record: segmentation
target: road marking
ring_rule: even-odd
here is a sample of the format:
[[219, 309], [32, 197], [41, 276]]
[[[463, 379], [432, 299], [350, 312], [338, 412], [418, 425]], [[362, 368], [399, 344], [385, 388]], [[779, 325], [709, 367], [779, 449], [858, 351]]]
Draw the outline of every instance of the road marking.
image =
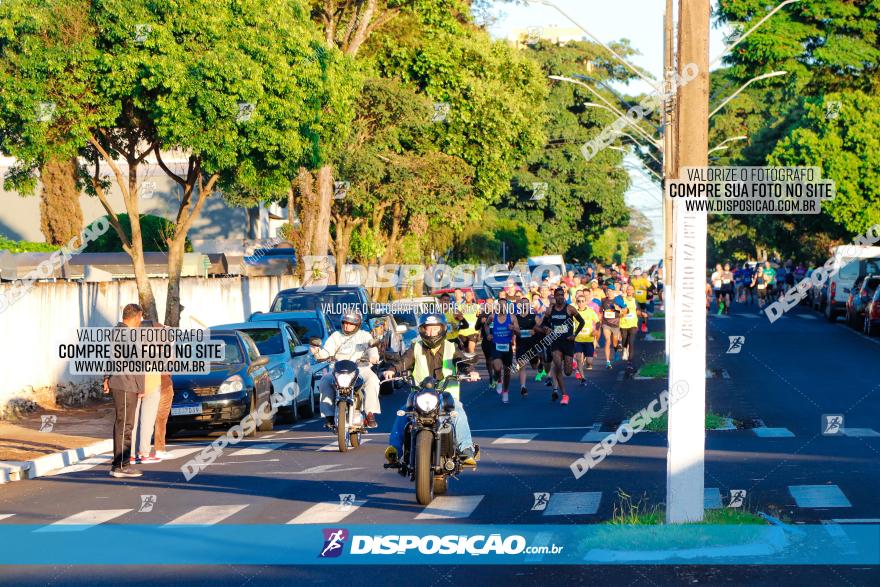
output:
[[880, 518], [853, 518], [851, 519], [832, 519], [831, 521], [836, 523], [843, 524], [880, 524]]
[[795, 500], [798, 507], [811, 508], [852, 507], [849, 501], [837, 485], [804, 485], [788, 486], [789, 492]]
[[256, 463], [275, 462], [280, 462], [280, 459], [276, 458], [271, 459], [253, 460], [237, 461], [219, 462], [215, 462], [205, 463], [204, 466], [218, 466], [239, 465]]
[[259, 444], [240, 449], [230, 454], [230, 456], [253, 456], [266, 454], [279, 448], [285, 445], [283, 443], [268, 443], [264, 444]]
[[818, 319], [815, 315], [811, 314], [797, 314], [799, 317], [810, 320], [816, 320]]
[[4, 520], [14, 516], [16, 514], [0, 514], [0, 520]]
[[543, 513], [544, 516], [565, 515], [591, 515], [597, 513], [601, 500], [602, 492], [563, 492], [561, 493], [553, 493], [551, 497], [550, 502]]
[[362, 470], [364, 467], [351, 467], [339, 469], [342, 465], [340, 464], [327, 464], [313, 467], [300, 471], [291, 471], [287, 472], [273, 471], [266, 471], [262, 474], [280, 474], [301, 475], [305, 475], [329, 473], [338, 473], [351, 471]]
[[718, 509], [722, 508], [722, 500], [720, 490], [719, 488], [710, 488], [706, 487], [704, 490], [704, 509]]
[[843, 428], [842, 432], [845, 436], [852, 437], [880, 437], [880, 433], [872, 429], [868, 428]]
[[538, 434], [506, 434], [492, 441], [492, 444], [524, 444], [529, 442], [535, 438]]
[[795, 436], [789, 429], [782, 427], [774, 427], [770, 428], [766, 427], [752, 428], [756, 436], [764, 438], [772, 438], [793, 437]]
[[181, 448], [168, 451], [168, 456], [162, 460], [172, 460], [184, 457], [190, 454], [204, 450], [204, 447], [189, 447], [187, 448]]
[[535, 427], [513, 428], [478, 429], [473, 429], [472, 432], [503, 432], [524, 431], [539, 430], [537, 431], [550, 430], [589, 430], [596, 426], [580, 426], [558, 427]]
[[[319, 451], [338, 451], [339, 449], [338, 442], [334, 442], [317, 449]], [[362, 445], [371, 441], [371, 439], [367, 439], [361, 438], [360, 443]]]
[[837, 548], [844, 554], [855, 554], [858, 552], [854, 543], [847, 534], [842, 525], [836, 523], [822, 520], [822, 524], [826, 532], [837, 544]]
[[598, 442], [602, 440], [610, 434], [610, 432], [603, 432], [599, 430], [590, 430], [581, 438], [581, 442]]
[[332, 524], [340, 522], [364, 504], [366, 500], [355, 500], [352, 504], [343, 506], [338, 502], [324, 502], [314, 505], [287, 523], [289, 524]]
[[67, 466], [53, 471], [47, 472], [46, 476], [54, 476], [64, 474], [79, 472], [91, 469], [96, 466], [109, 464], [112, 460], [112, 455], [97, 455], [86, 459], [76, 464]]
[[202, 506], [184, 514], [166, 524], [167, 525], [212, 525], [220, 522], [246, 508], [249, 504], [241, 505], [216, 505]]
[[442, 496], [436, 497], [430, 505], [417, 515], [415, 519], [424, 519], [428, 520], [445, 519], [459, 519], [469, 517], [483, 499], [485, 495], [476, 495], [472, 496], [462, 496], [458, 497], [446, 496]]
[[[110, 510], [86, 510], [73, 515], [36, 530], [36, 532], [69, 531], [75, 530], [77, 531], [109, 521], [132, 511], [132, 509], [112, 509]], [[70, 528], [66, 526], [78, 526], [75, 528]]]
[[295, 425], [290, 428], [292, 429], [299, 429], [304, 427], [308, 424], [307, 423], [303, 423], [301, 424]]

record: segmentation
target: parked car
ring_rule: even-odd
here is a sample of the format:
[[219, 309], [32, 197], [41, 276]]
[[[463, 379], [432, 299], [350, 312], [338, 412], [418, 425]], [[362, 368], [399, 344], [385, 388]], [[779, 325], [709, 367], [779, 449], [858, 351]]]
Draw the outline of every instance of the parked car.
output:
[[846, 322], [854, 328], [862, 328], [864, 320], [865, 311], [868, 304], [871, 300], [875, 291], [880, 283], [880, 275], [867, 275], [858, 278], [854, 284], [846, 304]]
[[[255, 313], [251, 315], [249, 322], [276, 321], [282, 321], [288, 324], [293, 330], [298, 340], [304, 344], [309, 344], [312, 339], [319, 339], [321, 343], [325, 343], [334, 330], [332, 325], [326, 315], [320, 309], [283, 312], [261, 313]], [[326, 362], [316, 362], [310, 352], [307, 356], [309, 361], [310, 386], [317, 398], [318, 394], [317, 385], [328, 369], [330, 364]]]
[[292, 402], [279, 408], [291, 421], [295, 421], [299, 415], [309, 418], [314, 416], [319, 400], [311, 384], [311, 376], [309, 345], [301, 342], [287, 322], [280, 320], [262, 320], [258, 321], [221, 325], [213, 328], [228, 330], [233, 330], [247, 334], [255, 343], [261, 355], [270, 359], [266, 366], [272, 383], [272, 393], [281, 392], [290, 386], [290, 392], [293, 397]]
[[[218, 330], [210, 329], [211, 339], [221, 341], [226, 345], [223, 361], [213, 362], [209, 374], [172, 375], [174, 394], [167, 432], [169, 437], [185, 429], [228, 427], [237, 424], [247, 415], [254, 412], [265, 402], [269, 402], [272, 388], [271, 380], [266, 366], [269, 362], [269, 358], [261, 356], [255, 342], [246, 334], [232, 330]], [[262, 432], [271, 431], [274, 425], [274, 419], [262, 421], [258, 429]]]
[[877, 335], [880, 330], [880, 287], [877, 287], [875, 290], [870, 302], [867, 304], [862, 329], [864, 334], [869, 337]]
[[364, 314], [368, 313], [370, 302], [369, 294], [364, 286], [348, 286], [326, 285], [319, 291], [313, 291], [308, 288], [296, 288], [279, 291], [270, 307], [270, 312], [283, 312], [320, 309], [326, 314], [334, 328], [338, 329], [341, 325], [341, 316], [346, 311], [356, 310]]
[[839, 271], [829, 277], [827, 293], [825, 297], [824, 314], [829, 321], [835, 321], [838, 316], [846, 314], [846, 304], [855, 282], [860, 277], [870, 274], [880, 274], [880, 247], [872, 246], [854, 246], [850, 245], [845, 247], [837, 247], [833, 253], [849, 260], [845, 265], [841, 266]]

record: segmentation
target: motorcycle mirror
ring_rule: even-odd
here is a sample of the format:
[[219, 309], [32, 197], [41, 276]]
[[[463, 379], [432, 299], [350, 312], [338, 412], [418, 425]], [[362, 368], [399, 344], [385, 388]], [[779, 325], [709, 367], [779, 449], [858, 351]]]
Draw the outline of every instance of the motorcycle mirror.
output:
[[322, 343], [321, 339], [317, 338], [318, 337], [314, 337], [309, 340], [310, 347], [311, 346], [321, 347]]
[[477, 357], [476, 353], [462, 353], [463, 359], [458, 362], [472, 365], [477, 362]]
[[383, 354], [383, 359], [388, 362], [393, 362], [395, 361], [399, 358], [397, 353], [394, 352], [389, 350], [384, 353]]

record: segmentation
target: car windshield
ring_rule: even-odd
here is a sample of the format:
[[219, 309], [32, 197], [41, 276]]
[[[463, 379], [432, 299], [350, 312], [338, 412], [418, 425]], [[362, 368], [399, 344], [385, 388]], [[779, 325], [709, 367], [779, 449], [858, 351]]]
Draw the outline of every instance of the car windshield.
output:
[[311, 338], [318, 338], [323, 340], [324, 333], [317, 318], [303, 318], [294, 320], [285, 320], [294, 331], [297, 337], [301, 341], [306, 342]]
[[392, 310], [396, 321], [399, 324], [403, 324], [409, 327], [415, 327], [417, 324], [417, 316], [414, 307], [399, 307]]
[[867, 280], [867, 282], [865, 285], [865, 289], [869, 291], [874, 291], [880, 284], [880, 277], [875, 277]]
[[228, 336], [211, 337], [215, 340], [221, 341], [225, 344], [224, 357], [223, 359], [215, 362], [217, 364], [229, 365], [243, 363], [244, 361], [242, 354], [241, 348], [237, 339], [233, 336], [226, 335]]
[[256, 328], [240, 329], [251, 337], [256, 345], [261, 355], [270, 355], [281, 354], [285, 352], [283, 338], [280, 328], [275, 327], [269, 328]]
[[336, 313], [334, 306], [344, 304], [350, 306], [352, 310], [359, 308], [361, 303], [357, 290], [346, 290], [342, 291], [310, 292], [296, 292], [285, 294], [276, 299], [270, 311], [275, 312], [310, 310], [321, 308], [330, 313]]

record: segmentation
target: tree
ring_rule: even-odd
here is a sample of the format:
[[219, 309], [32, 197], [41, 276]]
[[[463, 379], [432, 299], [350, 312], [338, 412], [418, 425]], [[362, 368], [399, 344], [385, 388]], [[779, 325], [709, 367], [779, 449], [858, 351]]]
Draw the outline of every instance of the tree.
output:
[[47, 243], [58, 245], [66, 244], [72, 238], [79, 235], [83, 228], [83, 215], [79, 200], [80, 196], [77, 178], [77, 161], [73, 158], [63, 159], [53, 158], [42, 164], [40, 175], [42, 187], [40, 201], [40, 220], [41, 230]]
[[[290, 177], [311, 155], [316, 140], [333, 134], [351, 118], [349, 92], [344, 83], [346, 64], [341, 55], [322, 46], [303, 3], [285, 0], [220, 2], [185, 0], [171, 4], [124, 2], [120, 0], [48, 0], [11, 0], [0, 5], [5, 27], [0, 30], [0, 94], [11, 97], [0, 106], [0, 148], [18, 158], [19, 165], [7, 180], [24, 189], [32, 184], [32, 170], [53, 156], [79, 154], [87, 162], [80, 170], [87, 191], [99, 199], [133, 264], [141, 302], [148, 317], [156, 318], [155, 302], [144, 268], [138, 196], [138, 169], [151, 153], [162, 168], [181, 188], [182, 198], [168, 242], [168, 293], [164, 323], [175, 327], [180, 321], [179, 281], [187, 233], [213, 191], [228, 186], [280, 197], [288, 190]], [[106, 195], [110, 183], [101, 176], [106, 165], [122, 195], [131, 225], [131, 237], [126, 234]], [[184, 168], [172, 169], [162, 158], [170, 150], [187, 154]], [[50, 122], [35, 114], [46, 101], [54, 106]]]

